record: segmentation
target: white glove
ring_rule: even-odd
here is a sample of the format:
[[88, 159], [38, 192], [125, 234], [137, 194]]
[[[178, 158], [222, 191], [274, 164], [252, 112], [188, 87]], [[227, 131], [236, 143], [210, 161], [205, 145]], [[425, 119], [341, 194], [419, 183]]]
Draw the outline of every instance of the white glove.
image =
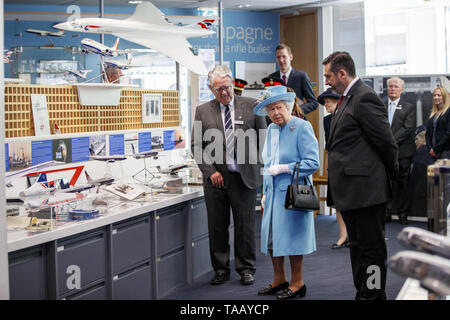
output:
[[265, 205], [265, 200], [266, 198], [265, 193], [262, 197], [261, 202], [261, 208], [264, 209]]
[[274, 176], [275, 176], [282, 173], [290, 173], [290, 172], [288, 164], [276, 164], [278, 165], [273, 165], [267, 169], [268, 173]]

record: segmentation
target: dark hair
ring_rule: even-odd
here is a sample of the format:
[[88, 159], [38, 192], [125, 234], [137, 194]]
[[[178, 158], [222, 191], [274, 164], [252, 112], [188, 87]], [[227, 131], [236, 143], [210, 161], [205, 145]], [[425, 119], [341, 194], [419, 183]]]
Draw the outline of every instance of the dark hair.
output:
[[350, 77], [356, 77], [354, 61], [348, 52], [344, 52], [336, 51], [331, 54], [326, 58], [323, 60], [322, 64], [325, 65], [329, 63], [330, 63], [330, 71], [336, 74], [340, 69], [344, 69]]
[[288, 46], [282, 43], [280, 44], [276, 47], [276, 51], [284, 49], [286, 49], [290, 56], [292, 53], [291, 48]]

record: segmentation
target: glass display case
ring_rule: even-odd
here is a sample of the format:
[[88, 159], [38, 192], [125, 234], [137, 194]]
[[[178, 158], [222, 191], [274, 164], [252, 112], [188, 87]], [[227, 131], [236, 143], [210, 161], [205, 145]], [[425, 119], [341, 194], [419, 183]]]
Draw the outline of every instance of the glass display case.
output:
[[77, 76], [72, 72], [85, 69], [85, 56], [81, 51], [81, 47], [71, 46], [58, 47], [50, 46], [43, 46], [37, 47], [24, 46], [11, 48], [12, 53], [12, 61], [10, 64], [10, 77], [15, 78], [24, 78], [26, 83], [35, 84], [64, 84], [77, 82]]

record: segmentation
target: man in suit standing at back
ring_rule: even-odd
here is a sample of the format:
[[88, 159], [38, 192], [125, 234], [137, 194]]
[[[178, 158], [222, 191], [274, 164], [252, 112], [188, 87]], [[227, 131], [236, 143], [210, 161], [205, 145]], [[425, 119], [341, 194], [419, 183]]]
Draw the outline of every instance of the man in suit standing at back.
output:
[[[292, 88], [295, 92], [297, 97], [297, 101], [305, 114], [307, 114], [315, 110], [318, 106], [318, 102], [315, 96], [309, 79], [307, 73], [296, 69], [292, 68], [291, 63], [293, 56], [290, 47], [284, 44], [281, 44], [276, 47], [276, 59], [279, 66], [280, 70], [269, 75], [269, 77], [276, 77], [282, 79], [285, 86]], [[306, 98], [306, 104], [304, 101]]]
[[416, 125], [416, 111], [414, 106], [404, 100], [402, 94], [404, 87], [404, 81], [398, 77], [392, 77], [387, 82], [388, 94], [388, 98], [385, 104], [388, 111], [388, 118], [391, 128], [393, 134], [398, 147], [399, 175], [398, 179], [393, 181], [393, 199], [387, 203], [386, 222], [391, 222], [391, 214], [397, 214], [399, 218], [399, 222], [403, 225], [407, 225], [407, 217], [409, 209], [410, 199], [409, 183], [410, 177], [411, 162], [416, 150], [414, 139], [414, 132]]
[[386, 108], [375, 92], [358, 78], [355, 73], [355, 65], [351, 56], [346, 52], [334, 52], [323, 61], [325, 84], [333, 87], [342, 97], [332, 118], [328, 143], [329, 164], [328, 169], [328, 186], [327, 202], [329, 206], [334, 205], [336, 209], [341, 211], [348, 232], [350, 253], [354, 284], [357, 291], [355, 299], [385, 299], [386, 269], [387, 252], [384, 233], [386, 206], [391, 197], [390, 180], [398, 175], [397, 147], [389, 125]]
[[[197, 164], [202, 172], [204, 195], [207, 211], [211, 263], [216, 273], [210, 283], [214, 285], [221, 284], [230, 279], [230, 251], [229, 240], [230, 206], [232, 210], [234, 226], [235, 269], [240, 275], [242, 284], [249, 285], [254, 283], [255, 264], [256, 258], [255, 235], [255, 216], [256, 194], [262, 182], [260, 171], [261, 167], [259, 145], [259, 138], [264, 142], [266, 125], [265, 118], [254, 115], [253, 108], [256, 99], [235, 95], [233, 91], [233, 77], [229, 67], [218, 65], [208, 75], [210, 89], [216, 98], [197, 107], [192, 133], [191, 147]], [[243, 146], [239, 141], [246, 141]], [[262, 128], [264, 133], [259, 136]]]

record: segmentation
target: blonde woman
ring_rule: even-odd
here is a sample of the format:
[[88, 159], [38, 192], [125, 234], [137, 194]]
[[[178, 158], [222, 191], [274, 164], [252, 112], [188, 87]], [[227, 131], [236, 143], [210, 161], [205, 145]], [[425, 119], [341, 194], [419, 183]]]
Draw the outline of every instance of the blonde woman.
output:
[[427, 147], [430, 155], [435, 159], [450, 159], [450, 99], [449, 93], [443, 86], [437, 86], [433, 92], [433, 105], [427, 127], [426, 136]]

